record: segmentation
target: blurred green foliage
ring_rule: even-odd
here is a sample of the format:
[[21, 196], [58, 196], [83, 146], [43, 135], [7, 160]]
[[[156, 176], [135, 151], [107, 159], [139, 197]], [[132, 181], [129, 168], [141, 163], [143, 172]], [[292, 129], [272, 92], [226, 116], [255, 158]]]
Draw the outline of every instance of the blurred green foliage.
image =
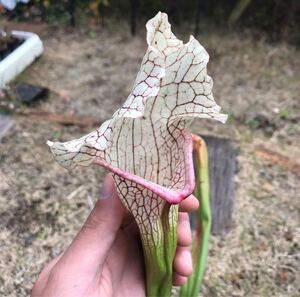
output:
[[286, 108], [282, 108], [281, 110], [280, 108], [279, 114], [280, 118], [284, 119], [288, 119], [290, 115], [290, 113], [288, 109]]
[[100, 25], [105, 18], [128, 19], [131, 26], [132, 33], [135, 33], [135, 28], [141, 23], [153, 16], [160, 10], [168, 13], [172, 22], [176, 24], [189, 23], [193, 25], [196, 32], [213, 27], [238, 29], [249, 29], [259, 32], [266, 32], [270, 40], [277, 40], [282, 39], [300, 44], [300, 0], [294, 0], [213, 0], [31, 0], [27, 5], [19, 4], [15, 10], [11, 12], [5, 12], [9, 17], [20, 20], [40, 20], [52, 23], [69, 23], [74, 26], [83, 18], [94, 18]]

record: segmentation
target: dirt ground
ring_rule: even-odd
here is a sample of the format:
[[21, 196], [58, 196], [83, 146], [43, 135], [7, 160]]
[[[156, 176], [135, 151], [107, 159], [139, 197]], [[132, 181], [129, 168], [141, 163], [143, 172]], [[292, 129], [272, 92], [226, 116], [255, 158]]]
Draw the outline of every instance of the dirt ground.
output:
[[[299, 224], [300, 194], [299, 187], [300, 175], [298, 171], [291, 172], [285, 162], [296, 163], [300, 161], [299, 147], [300, 143], [300, 53], [291, 46], [284, 44], [267, 44], [264, 40], [241, 34], [211, 32], [197, 37], [210, 54], [209, 72], [214, 79], [214, 92], [216, 100], [230, 116], [226, 125], [207, 120], [195, 121], [193, 132], [223, 136], [235, 140], [239, 149], [238, 157], [239, 169], [236, 178], [235, 226], [227, 235], [211, 238], [209, 259], [202, 296], [210, 297], [229, 296], [255, 296], [300, 297], [300, 228]], [[32, 120], [28, 118], [16, 118], [13, 128], [0, 142], [0, 296], [20, 297], [28, 295], [39, 272], [46, 263], [66, 248], [83, 223], [90, 210], [90, 205], [97, 197], [104, 172], [101, 168], [82, 168], [71, 174], [55, 163], [46, 145], [48, 139], [68, 140], [87, 133], [90, 129]], [[134, 39], [117, 27], [85, 32], [78, 30], [66, 33], [60, 30], [51, 30], [43, 37], [45, 54], [17, 79], [50, 88], [50, 98], [35, 107], [47, 111], [97, 117], [99, 124], [110, 116], [125, 99], [129, 93], [146, 47], [143, 31]], [[283, 160], [283, 166], [259, 157], [255, 151], [259, 145], [289, 158]], [[180, 37], [188, 41], [188, 34], [182, 33]]]

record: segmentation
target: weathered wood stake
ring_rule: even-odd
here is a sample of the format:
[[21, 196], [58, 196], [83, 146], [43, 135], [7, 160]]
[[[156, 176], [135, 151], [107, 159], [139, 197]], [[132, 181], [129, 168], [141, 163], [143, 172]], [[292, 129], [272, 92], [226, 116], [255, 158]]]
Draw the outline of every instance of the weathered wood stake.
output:
[[212, 217], [212, 234], [217, 235], [223, 234], [229, 231], [229, 229], [233, 227], [233, 212], [235, 196], [235, 187], [234, 178], [237, 170], [236, 149], [232, 140], [210, 136], [202, 136], [208, 146], [210, 179], [210, 193]]

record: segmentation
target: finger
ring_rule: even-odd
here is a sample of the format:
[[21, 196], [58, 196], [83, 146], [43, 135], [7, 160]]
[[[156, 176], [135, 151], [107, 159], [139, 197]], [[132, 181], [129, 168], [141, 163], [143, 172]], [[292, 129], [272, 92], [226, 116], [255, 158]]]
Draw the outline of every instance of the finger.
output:
[[50, 261], [43, 269], [39, 275], [37, 281], [38, 282], [42, 279], [47, 278], [49, 274], [53, 267], [56, 265], [63, 255], [63, 253], [59, 255]]
[[176, 251], [174, 259], [173, 264], [174, 273], [178, 274], [182, 276], [186, 276], [186, 277], [191, 275], [193, 271], [192, 259], [190, 250], [186, 247], [182, 247], [178, 246]]
[[184, 212], [189, 212], [197, 210], [199, 206], [199, 202], [197, 198], [193, 195], [191, 195], [189, 196], [179, 204], [179, 211]]
[[190, 247], [192, 244], [192, 234], [191, 230], [189, 217], [188, 213], [180, 212], [179, 211], [178, 218], [178, 239], [177, 244], [180, 246], [186, 247]]
[[173, 285], [176, 286], [181, 286], [185, 284], [187, 281], [188, 279], [189, 278], [175, 273], [173, 276]]
[[60, 254], [60, 255], [50, 261], [44, 268], [39, 275], [33, 287], [31, 296], [39, 296], [43, 295], [41, 293], [45, 287], [51, 271], [52, 269], [60, 259], [61, 258], [63, 254]]
[[105, 260], [110, 248], [114, 241], [122, 223], [122, 221], [125, 215], [125, 210], [115, 190], [112, 177], [108, 175], [103, 184], [102, 191], [102, 196], [97, 202], [94, 208], [82, 228], [57, 264], [61, 266], [68, 267], [68, 271], [78, 272], [81, 274], [91, 272], [91, 273], [98, 272]]

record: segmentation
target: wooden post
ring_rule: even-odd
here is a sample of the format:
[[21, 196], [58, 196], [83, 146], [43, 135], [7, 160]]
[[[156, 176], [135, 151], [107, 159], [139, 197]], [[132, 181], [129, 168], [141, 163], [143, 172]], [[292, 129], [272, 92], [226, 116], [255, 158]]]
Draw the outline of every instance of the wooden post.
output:
[[205, 141], [208, 147], [209, 159], [210, 190], [210, 194], [212, 217], [212, 234], [217, 235], [223, 234], [229, 231], [229, 229], [233, 227], [233, 212], [235, 196], [235, 187], [234, 178], [237, 170], [236, 149], [232, 140], [210, 136], [201, 136]]

